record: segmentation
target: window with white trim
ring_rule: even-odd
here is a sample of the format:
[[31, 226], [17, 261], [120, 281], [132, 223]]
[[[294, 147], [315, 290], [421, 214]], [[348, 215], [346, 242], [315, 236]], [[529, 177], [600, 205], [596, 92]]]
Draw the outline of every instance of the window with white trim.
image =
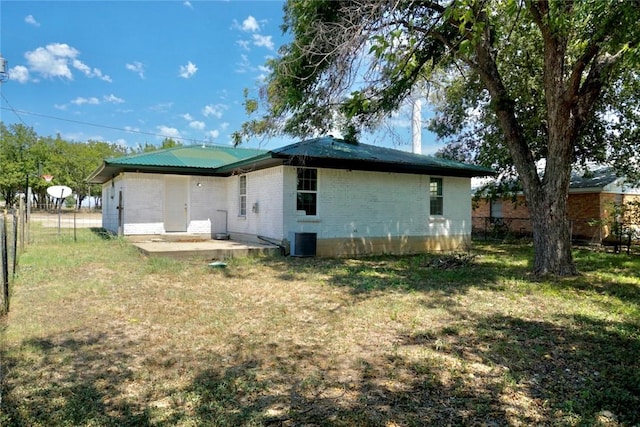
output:
[[443, 178], [435, 178], [431, 177], [430, 180], [430, 215], [443, 215]]
[[246, 216], [246, 198], [247, 192], [246, 179], [246, 175], [241, 175], [239, 178], [239, 216]]
[[307, 168], [297, 168], [297, 192], [296, 209], [299, 211], [304, 211], [306, 215], [310, 215], [315, 216], [317, 213], [317, 169]]

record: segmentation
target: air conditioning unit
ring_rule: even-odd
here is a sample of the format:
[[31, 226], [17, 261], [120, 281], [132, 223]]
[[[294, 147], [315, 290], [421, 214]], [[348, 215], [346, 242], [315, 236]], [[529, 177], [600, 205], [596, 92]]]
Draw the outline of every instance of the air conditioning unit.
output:
[[317, 233], [299, 232], [291, 232], [290, 235], [290, 255], [296, 257], [312, 257], [316, 256]]

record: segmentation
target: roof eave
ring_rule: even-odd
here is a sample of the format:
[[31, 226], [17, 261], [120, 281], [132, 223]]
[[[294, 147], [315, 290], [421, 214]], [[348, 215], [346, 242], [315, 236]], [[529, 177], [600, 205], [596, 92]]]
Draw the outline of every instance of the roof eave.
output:
[[219, 172], [217, 168], [173, 166], [127, 165], [106, 165], [88, 177], [87, 182], [91, 184], [103, 184], [121, 173], [148, 173], [163, 174], [186, 175], [211, 176], [227, 176], [228, 174]]
[[409, 163], [389, 162], [369, 160], [338, 159], [334, 158], [314, 157], [278, 154], [273, 156], [281, 160], [286, 164], [297, 166], [315, 167], [339, 169], [397, 173], [401, 173], [465, 177], [486, 176], [495, 175], [495, 171], [475, 168], [453, 168], [444, 166], [432, 165], [424, 165]]
[[105, 182], [107, 182], [99, 179], [99, 177], [101, 177], [103, 171], [105, 170], [106, 166], [105, 162], [103, 160], [103, 163], [90, 174], [86, 179], [87, 183], [92, 184], [101, 184]]

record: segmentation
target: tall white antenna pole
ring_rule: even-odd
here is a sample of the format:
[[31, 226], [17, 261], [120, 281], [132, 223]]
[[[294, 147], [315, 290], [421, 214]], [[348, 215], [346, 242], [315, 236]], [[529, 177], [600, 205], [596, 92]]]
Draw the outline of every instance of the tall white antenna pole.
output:
[[8, 78], [8, 68], [6, 59], [0, 55], [0, 82], [5, 82]]
[[422, 128], [421, 112], [422, 106], [422, 100], [417, 96], [413, 97], [412, 120], [412, 152], [415, 154], [422, 154], [421, 140]]

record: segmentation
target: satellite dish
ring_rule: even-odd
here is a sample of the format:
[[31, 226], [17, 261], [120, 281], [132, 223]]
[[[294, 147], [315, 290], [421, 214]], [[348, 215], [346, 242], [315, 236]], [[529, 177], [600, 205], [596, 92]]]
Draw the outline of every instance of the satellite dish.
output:
[[72, 190], [70, 187], [62, 185], [55, 185], [47, 188], [47, 192], [51, 197], [56, 198], [60, 198], [64, 199], [72, 194]]

